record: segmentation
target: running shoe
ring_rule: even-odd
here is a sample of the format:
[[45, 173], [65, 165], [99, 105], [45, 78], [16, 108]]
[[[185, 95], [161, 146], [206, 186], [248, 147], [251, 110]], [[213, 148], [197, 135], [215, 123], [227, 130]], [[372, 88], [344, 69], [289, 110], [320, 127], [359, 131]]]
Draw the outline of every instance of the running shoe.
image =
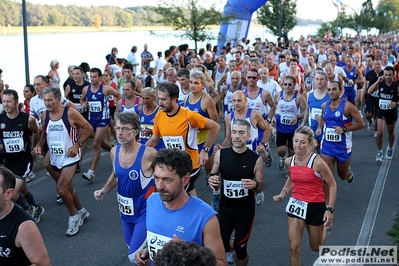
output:
[[371, 123], [369, 122], [368, 121], [367, 127], [367, 131], [370, 132], [371, 132], [373, 128]]
[[263, 191], [259, 193], [258, 193], [254, 196], [255, 198], [255, 202], [257, 206], [260, 206], [264, 201], [265, 196], [264, 195]]
[[373, 137], [376, 138], [377, 136], [377, 131], [374, 131]]
[[75, 171], [76, 173], [81, 172], [81, 166], [82, 165], [78, 164], [76, 170]]
[[33, 219], [37, 225], [39, 223], [41, 219], [41, 214], [42, 216], [45, 211], [45, 209], [41, 206], [37, 205], [39, 206], [35, 207], [35, 211], [33, 215]]
[[220, 193], [218, 194], [213, 194], [212, 201], [211, 205], [213, 209], [217, 212], [219, 207], [220, 197]]
[[56, 202], [60, 204], [63, 204], [63, 200], [61, 196], [58, 194], [57, 195]]
[[350, 167], [349, 166], [349, 171], [350, 173], [348, 178], [346, 179], [348, 183], [352, 183], [353, 181], [354, 176], [353, 172], [352, 172]]
[[66, 233], [69, 236], [75, 235], [79, 230], [80, 217], [74, 218], [76, 217], [69, 217], [68, 226]]
[[95, 176], [94, 172], [90, 170], [89, 169], [87, 173], [83, 173], [82, 176], [85, 179], [91, 182], [94, 182]]
[[231, 251], [226, 253], [226, 257], [228, 264], [234, 264], [236, 259], [236, 254], [235, 250], [233, 250]]
[[385, 158], [391, 160], [393, 157], [393, 149], [389, 149], [388, 147], [385, 157]]
[[80, 213], [78, 210], [79, 220], [79, 226], [82, 226], [84, 222], [85, 219], [89, 217], [90, 214], [89, 213], [86, 209], [83, 209]]
[[28, 183], [34, 179], [35, 178], [35, 174], [31, 171], [27, 176], [25, 181], [27, 182], [25, 183]]
[[32, 205], [30, 205], [28, 209], [25, 211], [33, 218], [36, 211], [36, 207]]
[[326, 230], [326, 234], [329, 235], [331, 234], [332, 226], [333, 224], [332, 223], [328, 226], [327, 226]]
[[278, 168], [280, 171], [284, 169], [284, 158], [281, 158], [281, 156], [278, 164]]
[[375, 161], [378, 162], [382, 162], [383, 158], [383, 152], [382, 151], [378, 151], [377, 154]]

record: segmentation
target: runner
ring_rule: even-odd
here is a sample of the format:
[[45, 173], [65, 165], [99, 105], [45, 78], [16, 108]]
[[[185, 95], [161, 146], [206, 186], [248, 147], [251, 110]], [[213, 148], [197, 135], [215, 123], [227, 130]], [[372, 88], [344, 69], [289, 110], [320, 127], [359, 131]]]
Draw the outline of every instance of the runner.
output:
[[[277, 203], [281, 202], [288, 194], [292, 188], [292, 193], [286, 207], [286, 211], [288, 216], [288, 237], [290, 249], [290, 265], [301, 265], [301, 247], [303, 232], [306, 225], [309, 236], [309, 243], [312, 251], [318, 252], [320, 247], [325, 242], [326, 236], [326, 228], [332, 224], [334, 217], [336, 193], [337, 189], [334, 177], [327, 164], [316, 154], [310, 151], [312, 146], [316, 144], [313, 136], [313, 132], [308, 126], [302, 126], [296, 129], [293, 140], [295, 153], [292, 157], [286, 158], [284, 162], [288, 170], [289, 174], [287, 179], [279, 195], [274, 196], [273, 200]], [[323, 188], [324, 183], [328, 186], [328, 197], [324, 195]], [[326, 198], [329, 206], [325, 204]]]
[[[220, 202], [219, 209], [219, 217], [221, 234], [225, 252], [235, 251], [237, 260], [236, 265], [244, 266], [248, 265], [249, 256], [247, 253], [247, 245], [252, 228], [255, 215], [255, 209], [254, 192], [260, 194], [263, 190], [263, 161], [261, 157], [247, 147], [247, 142], [251, 137], [251, 124], [245, 119], [237, 119], [233, 121], [231, 133], [232, 139], [232, 146], [218, 150], [216, 153], [214, 163], [211, 174], [209, 174], [208, 182], [213, 190], [219, 190], [223, 191]], [[235, 232], [235, 237], [233, 241], [233, 247], [231, 247], [230, 238], [234, 230]]]
[[37, 227], [30, 216], [20, 208], [13, 203], [11, 199], [14, 191], [15, 183], [16, 182], [13, 173], [6, 168], [0, 166], [0, 248], [0, 265], [36, 265], [47, 266], [51, 265], [48, 253], [41, 235]]
[[100, 84], [100, 78], [102, 75], [101, 70], [97, 68], [92, 68], [90, 71], [90, 77], [91, 83], [82, 90], [82, 95], [80, 102], [83, 109], [88, 109], [88, 120], [93, 128], [91, 136], [93, 139], [93, 157], [91, 166], [87, 173], [83, 173], [82, 177], [93, 183], [96, 176], [94, 172], [99, 162], [101, 154], [101, 147], [108, 151], [112, 150], [110, 144], [104, 140], [104, 135], [110, 123], [110, 114], [108, 98], [107, 96], [112, 95], [119, 101], [120, 97], [120, 93], [111, 87]]
[[94, 191], [94, 196], [97, 201], [102, 201], [107, 194], [117, 187], [117, 196], [125, 242], [128, 247], [128, 258], [134, 264], [136, 264], [135, 254], [138, 250], [143, 248], [146, 242], [146, 212], [147, 200], [151, 193], [155, 191], [154, 178], [152, 165], [152, 160], [156, 154], [156, 150], [152, 148], [142, 145], [138, 140], [140, 132], [140, 123], [139, 118], [136, 114], [130, 113], [122, 113], [115, 117], [115, 130], [117, 134], [117, 139], [120, 145], [112, 148], [110, 155], [113, 166], [113, 170], [105, 185], [99, 190]]
[[5, 152], [4, 165], [10, 170], [11, 170], [16, 178], [16, 183], [12, 200], [18, 204], [23, 209], [30, 214], [35, 222], [39, 224], [42, 215], [45, 211], [43, 207], [37, 204], [32, 193], [28, 191], [26, 179], [32, 171], [33, 165], [33, 158], [31, 152], [31, 134], [38, 134], [38, 129], [35, 119], [31, 116], [18, 110], [18, 95], [16, 91], [8, 89], [2, 92], [2, 103], [5, 111], [0, 116], [0, 133], [3, 144], [0, 145], [1, 150]]
[[[155, 117], [154, 121], [153, 136], [147, 141], [146, 145], [150, 147], [155, 147], [159, 142], [161, 137], [167, 148], [178, 148], [189, 153], [192, 159], [192, 166], [191, 179], [186, 190], [196, 196], [196, 193], [194, 184], [200, 173], [200, 165], [204, 166], [208, 160], [208, 153], [213, 145], [219, 131], [220, 127], [217, 123], [185, 108], [180, 106], [177, 101], [179, 92], [178, 86], [169, 82], [165, 82], [158, 86], [158, 99], [160, 108], [162, 112], [158, 112]], [[208, 130], [208, 136], [200, 153], [198, 152], [197, 143], [197, 133], [198, 129], [203, 130]]]
[[[352, 131], [358, 130], [364, 127], [364, 122], [355, 106], [340, 97], [342, 93], [343, 89], [342, 85], [338, 82], [330, 82], [327, 89], [330, 100], [322, 105], [322, 114], [315, 135], [321, 135], [323, 126], [323, 132], [320, 151], [321, 157], [327, 164], [330, 168], [331, 172], [334, 172], [334, 166], [337, 161], [337, 170], [339, 177], [343, 180], [347, 180], [348, 183], [352, 183], [354, 175], [350, 168], [350, 160], [352, 153]], [[353, 125], [353, 119], [357, 122]], [[328, 195], [326, 190], [325, 193]]]
[[[147, 240], [148, 248], [136, 252], [136, 259], [139, 265], [146, 265], [148, 258], [152, 261], [159, 250], [168, 242], [173, 239], [181, 239], [185, 241], [196, 243], [212, 250], [216, 257], [218, 266], [226, 266], [226, 261], [220, 232], [218, 219], [215, 211], [201, 200], [189, 194], [184, 191], [193, 178], [190, 176], [192, 168], [191, 158], [185, 151], [174, 148], [160, 150], [153, 160], [154, 175], [156, 188], [158, 192], [152, 194], [147, 201], [147, 215], [146, 219], [147, 231]], [[150, 241], [155, 238], [160, 241]]]
[[[63, 107], [60, 102], [61, 100], [61, 94], [59, 89], [48, 87], [43, 92], [43, 97], [47, 111], [42, 113], [43, 134], [34, 149], [35, 154], [40, 154], [43, 144], [47, 142], [49, 149], [51, 165], [56, 175], [56, 186], [58, 194], [62, 197], [63, 201], [69, 212], [69, 216], [68, 227], [66, 233], [69, 236], [75, 235], [83, 224], [85, 219], [90, 215], [86, 209], [81, 205], [76, 192], [73, 188], [72, 182], [80, 157], [80, 148], [90, 135], [92, 131], [92, 127], [83, 117], [80, 113], [73, 109], [68, 107]], [[83, 127], [82, 134], [78, 136], [78, 129]]]
[[378, 94], [379, 103], [377, 109], [377, 128], [378, 128], [376, 140], [377, 148], [378, 148], [377, 155], [375, 161], [378, 162], [382, 162], [383, 158], [383, 153], [382, 148], [385, 125], [387, 126], [388, 136], [388, 145], [386, 153], [385, 158], [389, 160], [393, 158], [393, 146], [395, 139], [395, 127], [397, 119], [397, 105], [399, 101], [398, 83], [394, 79], [395, 70], [392, 66], [387, 66], [384, 70], [384, 76], [380, 76], [376, 82], [369, 87], [368, 92], [370, 94], [377, 90]]

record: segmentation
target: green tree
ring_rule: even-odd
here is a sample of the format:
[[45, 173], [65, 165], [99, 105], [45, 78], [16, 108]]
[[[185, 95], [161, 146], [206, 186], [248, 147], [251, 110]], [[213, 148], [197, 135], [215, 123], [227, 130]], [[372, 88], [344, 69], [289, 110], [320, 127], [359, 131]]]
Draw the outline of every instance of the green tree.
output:
[[279, 18], [279, 1], [281, 1], [281, 29], [287, 27], [289, 31], [296, 26], [297, 22], [296, 14], [297, 12], [297, 7], [296, 0], [269, 0], [266, 4], [259, 9], [257, 13], [257, 18], [259, 23], [267, 27], [274, 35], [279, 36], [280, 33], [278, 32], [279, 26], [278, 28]]
[[187, 0], [167, 1], [161, 0], [159, 6], [151, 9], [158, 15], [160, 19], [148, 17], [150, 21], [172, 27], [176, 31], [181, 31], [181, 33], [177, 33], [176, 36], [187, 39], [193, 40], [195, 44], [195, 49], [197, 49], [197, 43], [217, 38], [209, 33], [209, 27], [212, 25], [218, 25], [227, 18], [222, 19], [222, 14], [216, 8], [214, 4], [206, 8], [201, 5], [205, 1], [195, 0]]
[[117, 25], [124, 27], [131, 27], [133, 24], [133, 19], [132, 15], [128, 12], [123, 10], [119, 10], [121, 11], [116, 12], [117, 20]]
[[64, 17], [54, 6], [49, 12], [47, 16], [47, 21], [49, 25], [61, 26], [63, 23]]
[[97, 14], [93, 16], [92, 21], [92, 25], [97, 28], [99, 28], [101, 26], [102, 22], [100, 15]]
[[335, 21], [331, 21], [329, 22], [325, 22], [321, 23], [320, 28], [318, 28], [317, 32], [317, 36], [319, 36], [324, 37], [329, 30], [331, 30], [333, 34], [333, 36], [338, 36], [339, 29], [338, 31], [336, 27]]

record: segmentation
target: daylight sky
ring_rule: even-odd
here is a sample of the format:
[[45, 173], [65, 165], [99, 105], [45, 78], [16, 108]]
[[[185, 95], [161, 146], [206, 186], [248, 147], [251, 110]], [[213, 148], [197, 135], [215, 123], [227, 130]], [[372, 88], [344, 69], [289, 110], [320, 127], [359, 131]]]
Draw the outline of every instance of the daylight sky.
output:
[[[336, 9], [332, 2], [340, 1], [338, 0], [297, 0], [297, 15], [299, 18], [320, 19], [327, 21], [335, 20], [337, 14]], [[74, 4], [79, 5], [89, 6], [94, 5], [111, 5], [118, 6], [124, 8], [130, 6], [141, 6], [143, 2], [147, 5], [156, 5], [158, 1], [156, 0], [145, 0], [147, 1], [131, 0], [133, 1], [125, 0], [80, 0], [27, 0], [27, 2], [53, 5], [57, 4], [66, 5]], [[340, 0], [343, 3], [347, 5], [360, 12], [360, 8], [364, 0]], [[220, 0], [210, 0], [208, 1], [217, 3], [219, 7], [223, 8], [227, 0], [224, 1]], [[373, 4], [377, 6], [378, 0], [373, 0]], [[13, 0], [16, 2], [21, 2], [21, 0]]]

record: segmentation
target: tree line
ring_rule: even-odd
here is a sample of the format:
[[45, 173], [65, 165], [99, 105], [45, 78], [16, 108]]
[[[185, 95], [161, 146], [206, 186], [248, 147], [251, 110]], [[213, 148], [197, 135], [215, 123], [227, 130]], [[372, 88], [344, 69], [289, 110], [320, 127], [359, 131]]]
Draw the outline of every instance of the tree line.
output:
[[[93, 26], [97, 27], [104, 26], [119, 26], [123, 27], [140, 26], [150, 26], [155, 24], [147, 19], [149, 17], [157, 18], [160, 16], [149, 7], [133, 7], [124, 9], [112, 6], [97, 6], [85, 7], [74, 5], [63, 6], [61, 5], [48, 5], [34, 4], [27, 2], [27, 22], [28, 26]], [[4, 0], [0, 0], [0, 26], [22, 26], [22, 20], [21, 14], [22, 10], [21, 3]]]

